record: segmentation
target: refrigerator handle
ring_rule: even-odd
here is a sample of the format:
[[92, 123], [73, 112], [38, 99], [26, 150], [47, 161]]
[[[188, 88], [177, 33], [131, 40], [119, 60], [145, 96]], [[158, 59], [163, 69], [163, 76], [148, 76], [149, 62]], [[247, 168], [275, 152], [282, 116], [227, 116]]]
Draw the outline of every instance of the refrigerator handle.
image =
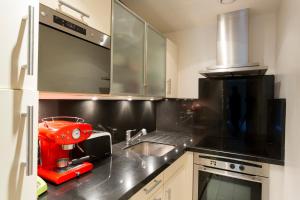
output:
[[28, 11], [28, 16], [29, 17], [23, 18], [28, 20], [28, 43], [27, 60], [27, 64], [22, 66], [23, 69], [27, 69], [27, 75], [32, 76], [34, 75], [34, 7], [30, 5], [29, 4]]
[[27, 151], [26, 164], [27, 168], [26, 173], [27, 176], [29, 176], [33, 175], [33, 143], [34, 125], [34, 107], [32, 106], [27, 106], [27, 111], [26, 115], [25, 112], [23, 115], [27, 117], [27, 148], [26, 153]]
[[28, 71], [28, 75], [29, 75], [33, 76], [34, 74], [34, 40], [34, 8], [33, 6], [29, 6], [29, 19], [28, 36], [28, 64], [29, 66]]

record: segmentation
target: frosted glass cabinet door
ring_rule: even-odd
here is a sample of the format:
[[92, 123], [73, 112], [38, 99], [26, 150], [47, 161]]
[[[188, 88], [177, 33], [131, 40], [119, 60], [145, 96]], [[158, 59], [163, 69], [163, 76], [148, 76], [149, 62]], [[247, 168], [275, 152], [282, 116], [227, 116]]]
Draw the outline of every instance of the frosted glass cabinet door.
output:
[[112, 45], [112, 69], [111, 92], [112, 94], [135, 95], [144, 95], [144, 53], [145, 23], [116, 1], [113, 2]]
[[165, 38], [148, 26], [147, 29], [147, 54], [146, 77], [146, 95], [149, 96], [160, 97], [164, 97], [165, 95], [165, 90], [166, 68], [166, 42]]

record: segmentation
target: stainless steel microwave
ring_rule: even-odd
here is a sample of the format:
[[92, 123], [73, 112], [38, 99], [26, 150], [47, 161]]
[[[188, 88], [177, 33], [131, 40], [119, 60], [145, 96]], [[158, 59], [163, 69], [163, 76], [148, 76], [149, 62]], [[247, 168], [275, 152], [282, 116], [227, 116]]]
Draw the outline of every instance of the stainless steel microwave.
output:
[[107, 35], [75, 19], [41, 4], [40, 5], [39, 43], [38, 80], [38, 87], [39, 91], [56, 92], [99, 94], [108, 94], [110, 89], [110, 36]]

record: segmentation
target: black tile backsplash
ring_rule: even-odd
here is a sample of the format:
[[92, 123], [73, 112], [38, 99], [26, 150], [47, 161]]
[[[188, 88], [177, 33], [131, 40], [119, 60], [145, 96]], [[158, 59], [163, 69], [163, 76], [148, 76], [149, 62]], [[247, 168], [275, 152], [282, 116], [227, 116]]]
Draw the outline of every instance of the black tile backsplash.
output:
[[276, 99], [270, 100], [267, 107], [268, 119], [267, 125], [268, 133], [262, 140], [261, 137], [237, 136], [238, 137], [224, 135], [222, 131], [224, 120], [217, 107], [207, 103], [205, 100], [197, 99], [165, 99], [158, 101], [124, 101], [102, 100], [97, 101], [85, 100], [40, 100], [39, 118], [54, 116], [74, 116], [84, 118], [86, 122], [91, 123], [96, 130], [100, 130], [99, 125], [105, 127], [112, 135], [114, 144], [125, 140], [125, 131], [129, 129], [135, 129], [139, 130], [145, 128], [150, 132], [155, 130], [166, 131], [170, 134], [174, 133], [174, 138], [177, 134], [175, 133], [193, 137], [194, 148], [203, 148], [225, 152], [229, 152], [261, 157], [284, 161], [285, 105], [285, 99]]
[[165, 99], [164, 100], [158, 101], [156, 106], [157, 108], [156, 125], [158, 130], [174, 132], [180, 132], [191, 133], [196, 131], [200, 127], [197, 121], [199, 115], [200, 103], [197, 99]]
[[96, 130], [101, 130], [98, 125], [105, 127], [112, 135], [113, 143], [116, 143], [125, 140], [125, 131], [129, 129], [135, 129], [139, 130], [142, 128], [146, 128], [149, 132], [156, 129], [155, 108], [155, 103], [151, 101], [121, 101], [103, 100], [99, 101], [83, 100], [40, 100], [39, 113], [39, 118], [40, 120], [45, 117], [56, 116], [72, 116], [84, 118], [87, 123], [91, 123]]

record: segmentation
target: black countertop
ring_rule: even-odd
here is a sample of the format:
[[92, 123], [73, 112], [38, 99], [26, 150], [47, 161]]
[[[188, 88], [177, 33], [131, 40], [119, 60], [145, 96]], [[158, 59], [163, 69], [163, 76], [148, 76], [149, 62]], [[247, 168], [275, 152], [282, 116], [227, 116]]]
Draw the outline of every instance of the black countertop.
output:
[[225, 152], [204, 148], [198, 145], [198, 140], [197, 136], [190, 134], [184, 134], [181, 132], [174, 132], [156, 131], [140, 138], [141, 140], [136, 142], [147, 141], [174, 145], [177, 147], [162, 157], [149, 156], [145, 156], [123, 149], [125, 146], [125, 142], [123, 142], [113, 145], [113, 152], [112, 156], [94, 165], [94, 169], [92, 171], [82, 175], [78, 178], [69, 181], [58, 186], [48, 183], [48, 192], [39, 197], [39, 200], [52, 200], [56, 199], [71, 200], [103, 200], [128, 199], [169, 166], [181, 156], [186, 150], [196, 152], [204, 153], [254, 161], [275, 164], [284, 165], [283, 161], [262, 157]]
[[69, 181], [58, 186], [48, 183], [48, 192], [39, 197], [39, 200], [52, 200], [56, 199], [71, 200], [105, 200], [128, 199], [159, 174], [181, 156], [185, 151], [186, 146], [192, 143], [191, 137], [176, 133], [172, 133], [157, 131], [142, 137], [140, 141], [148, 141], [174, 145], [177, 147], [162, 157], [144, 156], [137, 154], [131, 151], [123, 150], [125, 144], [124, 142], [113, 145], [113, 153], [111, 157], [106, 159], [101, 162], [97, 163], [92, 171], [82, 175], [78, 178]]

